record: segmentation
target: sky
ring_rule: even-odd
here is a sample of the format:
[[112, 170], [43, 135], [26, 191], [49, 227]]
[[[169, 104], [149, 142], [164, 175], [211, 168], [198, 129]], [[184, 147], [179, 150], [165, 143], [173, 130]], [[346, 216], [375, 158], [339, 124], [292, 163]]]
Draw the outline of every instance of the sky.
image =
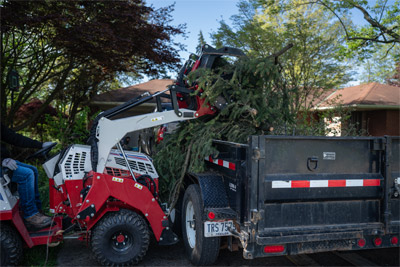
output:
[[[187, 50], [179, 53], [183, 61], [187, 59], [191, 53], [195, 53], [199, 37], [199, 32], [202, 31], [202, 32], [207, 44], [212, 44], [210, 36], [211, 33], [217, 31], [221, 20], [223, 20], [230, 25], [230, 17], [233, 15], [238, 14], [237, 4], [240, 0], [145, 0], [148, 5], [151, 5], [156, 8], [165, 7], [175, 3], [175, 10], [171, 13], [173, 20], [172, 25], [176, 26], [180, 24], [186, 24], [186, 32], [187, 38], [177, 37], [175, 40], [185, 45]], [[366, 24], [361, 12], [353, 8], [352, 13], [352, 20], [355, 24], [360, 25]], [[362, 67], [358, 66], [355, 70], [360, 74], [362, 71]], [[368, 0], [368, 3], [371, 7], [377, 1]], [[395, 0], [389, 0], [387, 4], [392, 5]], [[360, 83], [356, 81], [351, 83], [352, 86]], [[174, 73], [170, 73], [173, 79], [175, 77]]]
[[185, 45], [187, 50], [180, 53], [180, 56], [185, 59], [189, 58], [190, 53], [195, 53], [198, 42], [198, 35], [201, 30], [207, 43], [211, 45], [210, 33], [217, 30], [219, 26], [219, 22], [223, 19], [228, 22], [231, 16], [238, 13], [238, 8], [236, 7], [238, 0], [161, 0], [145, 0], [150, 5], [152, 5], [156, 8], [164, 7], [175, 3], [175, 9], [172, 14], [173, 20], [172, 25], [176, 26], [180, 24], [186, 24], [187, 38], [185, 39], [179, 37], [175, 39]]

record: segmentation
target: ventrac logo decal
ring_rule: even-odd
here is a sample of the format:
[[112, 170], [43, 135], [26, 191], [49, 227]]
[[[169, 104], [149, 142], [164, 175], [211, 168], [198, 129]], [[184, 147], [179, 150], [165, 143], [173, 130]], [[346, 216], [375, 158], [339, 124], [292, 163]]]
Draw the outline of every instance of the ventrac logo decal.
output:
[[114, 177], [113, 176], [112, 181], [122, 183], [125, 181], [121, 178]]

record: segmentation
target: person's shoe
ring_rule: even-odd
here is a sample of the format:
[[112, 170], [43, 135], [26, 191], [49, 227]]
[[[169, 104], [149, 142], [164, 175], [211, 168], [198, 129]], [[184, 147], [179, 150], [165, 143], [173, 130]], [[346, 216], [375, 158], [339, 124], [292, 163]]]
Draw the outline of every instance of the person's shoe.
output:
[[39, 211], [39, 212], [41, 215], [51, 219], [53, 217], [48, 215], [47, 215], [44, 213]]
[[51, 222], [51, 218], [40, 213], [38, 213], [26, 219], [25, 219], [27, 226], [30, 230], [39, 230], [47, 227], [50, 226]]

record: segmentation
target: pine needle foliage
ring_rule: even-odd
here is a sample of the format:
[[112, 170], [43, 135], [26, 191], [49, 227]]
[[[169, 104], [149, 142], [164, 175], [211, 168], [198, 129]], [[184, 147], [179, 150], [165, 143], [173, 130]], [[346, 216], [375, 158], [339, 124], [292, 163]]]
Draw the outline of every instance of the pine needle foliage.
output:
[[[227, 106], [216, 115], [197, 119], [181, 123], [176, 132], [166, 138], [160, 146], [154, 160], [160, 175], [160, 192], [163, 197], [170, 192], [170, 202], [174, 199], [171, 195], [176, 189], [176, 182], [187, 172], [199, 172], [204, 171], [204, 157], [211, 155], [217, 155], [217, 151], [213, 147], [211, 142], [215, 139], [235, 142], [246, 143], [249, 135], [260, 135], [267, 134], [271, 126], [290, 120], [287, 93], [278, 67], [271, 58], [240, 58], [235, 63], [219, 58], [218, 67], [213, 69], [200, 69], [190, 74], [187, 78], [188, 84], [197, 84], [202, 89], [195, 92], [205, 99], [207, 103], [214, 103], [221, 96], [228, 102]], [[190, 153], [189, 160], [185, 163], [186, 153]]]

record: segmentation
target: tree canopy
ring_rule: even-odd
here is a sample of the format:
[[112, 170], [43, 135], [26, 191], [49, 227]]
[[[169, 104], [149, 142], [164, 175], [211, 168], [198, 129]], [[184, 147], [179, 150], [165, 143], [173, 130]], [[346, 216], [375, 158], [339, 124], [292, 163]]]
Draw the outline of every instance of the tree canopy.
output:
[[[300, 5], [318, 5], [330, 12], [334, 15], [335, 19], [339, 21], [344, 31], [347, 43], [347, 55], [350, 56], [373, 52], [379, 44], [390, 44], [388, 51], [396, 45], [400, 44], [400, 0], [378, 0], [373, 2], [364, 0], [307, 0], [299, 1], [294, 5], [288, 5], [285, 1], [273, 0], [259, 0], [259, 2], [266, 6], [274, 6], [285, 10], [296, 8]], [[361, 24], [356, 24], [351, 18], [353, 13], [358, 12], [362, 13], [363, 21]]]
[[[2, 37], [1, 50], [1, 115], [6, 124], [10, 124], [19, 108], [35, 97], [43, 100], [44, 105], [37, 110], [29, 120], [20, 123], [14, 128], [21, 129], [32, 124], [44, 111], [49, 104], [56, 100], [60, 103], [69, 102], [70, 112], [78, 112], [78, 106], [103, 89], [108, 90], [118, 86], [117, 77], [123, 73], [136, 77], [141, 74], [156, 76], [161, 70], [176, 68], [179, 61], [178, 50], [182, 46], [173, 42], [173, 36], [183, 34], [184, 26], [180, 25], [176, 27], [170, 25], [172, 6], [156, 10], [146, 5], [143, 0], [119, 1], [6, 1], [1, 3], [1, 33]], [[11, 106], [10, 97], [12, 93], [9, 89], [9, 73], [14, 70], [18, 71], [21, 84], [21, 89], [13, 94], [15, 98]]]
[[338, 22], [332, 21], [333, 15], [319, 6], [297, 5], [301, 1], [296, 0], [279, 1], [287, 6], [296, 5], [296, 8], [286, 9], [281, 8], [277, 5], [264, 5], [256, 1], [240, 1], [239, 6], [239, 14], [232, 17], [233, 27], [229, 26], [225, 21], [221, 21], [219, 29], [212, 35], [214, 43], [217, 47], [225, 45], [242, 48], [249, 56], [260, 57], [265, 57], [279, 50], [288, 43], [292, 43], [294, 47], [281, 56], [279, 61], [282, 67], [283, 75], [289, 89], [290, 96], [294, 98], [293, 105], [293, 110], [299, 110], [307, 105], [311, 106], [313, 102], [310, 98], [318, 97], [324, 89], [330, 89], [347, 83], [350, 79], [349, 67], [339, 54], [342, 31]]

